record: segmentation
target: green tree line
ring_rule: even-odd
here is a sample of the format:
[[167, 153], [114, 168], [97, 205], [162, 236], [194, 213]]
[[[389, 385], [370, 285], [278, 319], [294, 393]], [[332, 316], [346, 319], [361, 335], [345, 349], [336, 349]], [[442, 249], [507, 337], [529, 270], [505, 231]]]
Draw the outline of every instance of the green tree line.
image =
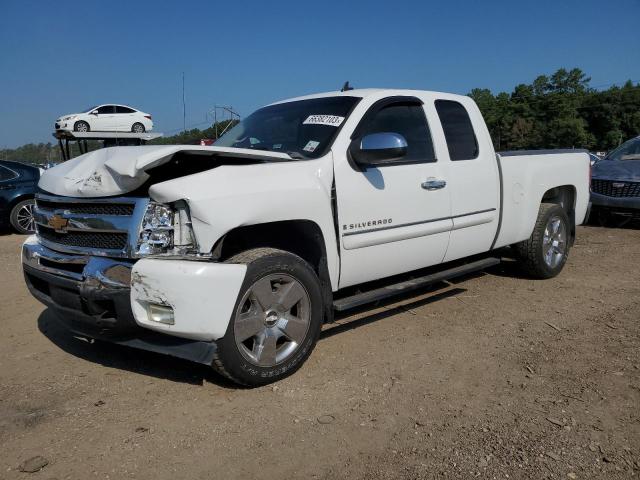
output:
[[[476, 101], [484, 117], [497, 150], [564, 148], [584, 148], [597, 151], [612, 149], [624, 141], [640, 134], [640, 84], [628, 81], [622, 86], [611, 86], [605, 90], [590, 86], [591, 79], [580, 69], [574, 68], [570, 70], [560, 69], [551, 75], [540, 75], [530, 84], [518, 84], [511, 93], [503, 92], [494, 95], [488, 88], [474, 88], [468, 95]], [[12, 160], [35, 164], [42, 164], [60, 161], [58, 146], [52, 143], [26, 144], [14, 149], [0, 149], [0, 159]], [[193, 144], [204, 138], [214, 139], [235, 124], [237, 120], [225, 120], [203, 130], [197, 128], [154, 140], [150, 144]], [[97, 143], [90, 149], [99, 147]]]
[[149, 144], [189, 144], [198, 143], [202, 139], [216, 139], [239, 122], [236, 120], [224, 120], [216, 123], [207, 129], [201, 130], [197, 128], [182, 132], [172, 136], [160, 137], [149, 142]]
[[600, 90], [590, 87], [590, 78], [578, 68], [569, 70], [560, 69], [551, 75], [541, 75], [530, 84], [518, 84], [511, 93], [502, 92], [495, 95], [488, 89], [475, 89], [469, 94], [476, 102], [481, 110], [491, 134], [496, 150], [504, 150], [556, 148], [584, 148], [594, 150], [610, 150], [626, 140], [640, 134], [640, 85], [627, 81], [622, 87], [612, 86], [605, 90]]

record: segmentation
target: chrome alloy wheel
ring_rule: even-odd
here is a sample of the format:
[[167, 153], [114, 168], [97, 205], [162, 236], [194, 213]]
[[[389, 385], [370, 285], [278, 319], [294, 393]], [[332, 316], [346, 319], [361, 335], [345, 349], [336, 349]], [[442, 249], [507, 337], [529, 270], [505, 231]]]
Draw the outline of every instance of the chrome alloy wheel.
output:
[[35, 220], [33, 215], [34, 203], [26, 203], [22, 205], [16, 214], [16, 221], [19, 226], [24, 230], [30, 232], [35, 232]]
[[547, 223], [544, 233], [542, 249], [543, 251], [544, 260], [548, 267], [553, 268], [557, 267], [562, 260], [566, 252], [567, 242], [567, 232], [566, 225], [560, 217], [556, 216], [552, 216]]
[[78, 124], [77, 131], [80, 132], [88, 132], [88, 126], [85, 122], [81, 122]]
[[236, 344], [243, 357], [256, 366], [271, 367], [283, 362], [292, 356], [305, 339], [311, 322], [311, 303], [309, 294], [300, 281], [289, 275], [277, 273], [268, 275], [257, 280], [247, 289], [238, 306], [234, 321], [234, 335]]

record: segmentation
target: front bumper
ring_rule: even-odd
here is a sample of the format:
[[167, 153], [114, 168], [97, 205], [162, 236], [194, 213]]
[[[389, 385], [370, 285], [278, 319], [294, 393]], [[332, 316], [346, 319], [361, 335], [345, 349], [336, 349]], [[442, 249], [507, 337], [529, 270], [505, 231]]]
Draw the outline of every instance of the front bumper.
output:
[[593, 207], [606, 208], [610, 209], [614, 211], [618, 210], [623, 211], [640, 209], [640, 197], [613, 197], [591, 192], [591, 202]]
[[74, 120], [69, 120], [71, 121], [61, 121], [55, 122], [54, 127], [56, 131], [73, 131], [74, 124]]
[[[30, 292], [40, 301], [57, 312], [62, 323], [76, 335], [109, 341], [115, 343], [166, 354], [209, 365], [215, 353], [215, 340], [224, 334], [246, 269], [245, 265], [229, 265], [182, 260], [148, 259], [133, 261], [59, 253], [43, 246], [32, 236], [25, 241], [21, 252], [25, 279]], [[170, 305], [175, 309], [175, 325], [155, 324], [148, 316], [146, 306], [151, 303]]]

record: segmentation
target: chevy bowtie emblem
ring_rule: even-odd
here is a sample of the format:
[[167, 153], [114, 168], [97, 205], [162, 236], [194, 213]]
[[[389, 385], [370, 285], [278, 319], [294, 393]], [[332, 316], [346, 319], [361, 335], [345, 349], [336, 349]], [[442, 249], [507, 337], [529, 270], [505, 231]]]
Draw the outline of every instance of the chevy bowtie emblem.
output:
[[66, 233], [66, 228], [68, 224], [68, 219], [62, 217], [56, 214], [49, 219], [47, 223], [52, 228], [57, 232], [62, 233]]

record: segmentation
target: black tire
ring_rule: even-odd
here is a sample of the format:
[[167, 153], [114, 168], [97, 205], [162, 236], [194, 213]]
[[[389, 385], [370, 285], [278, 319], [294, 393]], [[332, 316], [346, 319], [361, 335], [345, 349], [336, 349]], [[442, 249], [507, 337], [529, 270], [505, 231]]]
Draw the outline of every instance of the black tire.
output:
[[[529, 239], [515, 245], [516, 257], [521, 268], [524, 272], [534, 278], [541, 279], [546, 279], [554, 277], [560, 273], [566, 263], [570, 247], [570, 240], [571, 230], [568, 216], [563, 208], [556, 204], [544, 203], [540, 205], [538, 216], [532, 233]], [[554, 248], [550, 243], [545, 243], [545, 233], [552, 219], [561, 221], [565, 234], [565, 240], [560, 252], [555, 250], [549, 257], [553, 257], [553, 261], [545, 260], [545, 249]]]
[[143, 133], [145, 132], [145, 128], [143, 124], [138, 122], [137, 122], [133, 124], [131, 128], [131, 131], [135, 133]]
[[74, 125], [74, 131], [79, 132], [89, 132], [90, 128], [89, 124], [85, 121], [76, 121]]
[[[307, 262], [296, 255], [280, 250], [269, 248], [256, 248], [237, 254], [225, 262], [247, 264], [247, 271], [226, 332], [223, 338], [217, 341], [217, 350], [212, 366], [220, 374], [241, 385], [252, 387], [262, 386], [279, 380], [292, 374], [304, 363], [314, 349], [321, 329], [323, 318], [323, 303], [320, 282], [315, 272]], [[247, 302], [254, 302], [245, 298], [258, 281], [282, 275], [295, 280], [296, 285], [301, 285], [306, 293], [305, 300], [309, 318], [303, 338], [299, 343], [294, 344], [294, 348], [283, 361], [270, 366], [262, 366], [247, 358], [248, 348], [244, 353], [240, 336], [236, 342], [236, 322]], [[276, 283], [275, 296], [281, 287]]]
[[35, 200], [32, 198], [18, 202], [12, 209], [10, 215], [10, 222], [13, 228], [20, 234], [31, 234], [35, 232], [35, 222], [33, 218], [33, 209], [35, 205]]

